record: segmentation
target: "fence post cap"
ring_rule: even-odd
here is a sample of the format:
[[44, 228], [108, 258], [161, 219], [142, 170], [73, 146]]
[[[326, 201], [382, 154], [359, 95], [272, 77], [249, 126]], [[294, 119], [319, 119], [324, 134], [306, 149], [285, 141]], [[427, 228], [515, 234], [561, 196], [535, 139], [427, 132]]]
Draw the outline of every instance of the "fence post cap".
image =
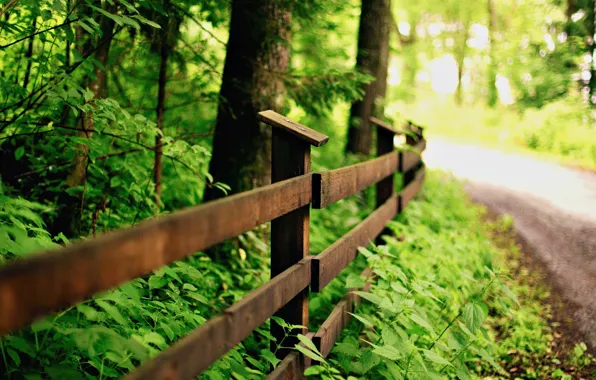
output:
[[320, 147], [328, 142], [329, 137], [289, 119], [282, 115], [272, 110], [258, 112], [257, 118], [261, 121], [271, 126], [280, 128], [297, 137], [316, 147]]
[[400, 134], [403, 132], [399, 131], [389, 124], [375, 117], [371, 116], [369, 120], [376, 125], [387, 130], [387, 131], [391, 132], [395, 134]]

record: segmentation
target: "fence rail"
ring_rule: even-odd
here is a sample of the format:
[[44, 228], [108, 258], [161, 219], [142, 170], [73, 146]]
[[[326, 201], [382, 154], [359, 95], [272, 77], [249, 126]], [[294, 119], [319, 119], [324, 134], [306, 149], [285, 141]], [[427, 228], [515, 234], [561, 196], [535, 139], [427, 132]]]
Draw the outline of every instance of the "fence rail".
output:
[[[0, 336], [25, 326], [35, 319], [88, 298], [101, 291], [109, 289], [247, 231], [271, 220], [271, 280], [252, 292], [218, 316], [212, 318], [166, 350], [128, 375], [126, 379], [190, 379], [204, 371], [273, 315], [280, 316], [289, 323], [308, 326], [308, 291], [319, 292], [357, 257], [357, 247], [366, 245], [381, 234], [387, 222], [402, 211], [420, 189], [424, 179], [424, 167], [419, 154], [427, 147], [421, 129], [407, 124], [407, 131], [399, 131], [379, 119], [370, 118], [377, 127], [377, 158], [354, 165], [320, 173], [310, 173], [310, 148], [326, 144], [328, 137], [272, 111], [265, 111], [258, 114], [259, 120], [273, 127], [272, 184], [179, 212], [95, 239], [64, 248], [15, 261], [0, 267]], [[320, 209], [374, 185], [377, 191], [377, 209], [358, 225], [318, 255], [309, 255], [309, 208]], [[326, 357], [348, 321], [359, 299], [348, 291], [317, 332], [304, 331]], [[298, 378], [310, 363], [296, 352], [278, 351], [281, 363], [268, 378]], [[394, 136], [406, 132], [408, 150], [394, 151]], [[403, 173], [404, 183], [400, 194], [394, 192], [393, 176], [397, 172]], [[283, 336], [283, 332], [272, 325], [273, 337]], [[290, 347], [298, 341], [284, 342]]]

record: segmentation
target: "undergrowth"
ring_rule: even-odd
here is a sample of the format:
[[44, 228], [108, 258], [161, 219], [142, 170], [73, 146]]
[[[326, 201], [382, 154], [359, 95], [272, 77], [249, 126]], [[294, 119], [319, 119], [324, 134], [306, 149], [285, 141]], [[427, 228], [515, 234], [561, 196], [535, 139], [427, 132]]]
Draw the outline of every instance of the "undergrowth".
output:
[[[310, 377], [328, 379], [360, 379], [389, 378], [393, 379], [496, 378], [540, 379], [545, 378], [571, 378], [566, 369], [590, 365], [594, 360], [587, 354], [583, 343], [576, 344], [573, 355], [564, 358], [553, 356], [551, 348], [553, 336], [548, 323], [549, 314], [545, 299], [547, 292], [543, 287], [529, 285], [528, 273], [520, 272], [518, 267], [519, 251], [514, 241], [508, 239], [506, 245], [495, 244], [494, 233], [511, 229], [511, 218], [504, 218], [496, 222], [487, 222], [484, 210], [468, 201], [460, 184], [443, 174], [431, 173], [425, 185], [422, 197], [409, 205], [404, 214], [390, 224], [394, 237], [385, 236], [386, 244], [372, 249], [360, 249], [378, 279], [369, 293], [357, 293], [368, 302], [356, 311], [355, 318], [325, 361], [316, 350], [301, 348], [318, 364], [307, 370]], [[350, 278], [343, 289], [365, 284]]]
[[[534, 378], [567, 377], [569, 366], [549, 354], [552, 337], [543, 306], [543, 294], [517, 279], [524, 274], [509, 272], [516, 267], [510, 253], [516, 248], [499, 249], [489, 238], [489, 232], [506, 227], [505, 221], [492, 225], [483, 222], [483, 210], [466, 200], [462, 187], [449, 177], [431, 171], [419, 200], [412, 202], [390, 227], [394, 237], [385, 236], [386, 245], [361, 250], [362, 255], [320, 294], [312, 295], [310, 304], [311, 330], [316, 330], [348, 288], [361, 287], [365, 281], [357, 276], [365, 265], [373, 268], [377, 279], [370, 293], [358, 293], [366, 301], [328, 359], [309, 369], [308, 375], [325, 378], [373, 378], [418, 379], [454, 377]], [[122, 375], [173, 343], [268, 279], [269, 247], [261, 240], [268, 229], [264, 226], [247, 233], [229, 247], [230, 262], [224, 267], [200, 253], [48, 317], [0, 340], [0, 378], [44, 379], [114, 378]], [[46, 206], [0, 195], [0, 238], [13, 244], [0, 252], [2, 260], [11, 260], [34, 249], [55, 247], [63, 238], [49, 236], [38, 214], [46, 211]], [[270, 350], [269, 323], [278, 323], [286, 327], [287, 334], [294, 334], [292, 327], [279, 320], [267, 323], [210, 368], [202, 377], [210, 379], [261, 379], [279, 363], [274, 354], [284, 343], [279, 342]], [[365, 193], [339, 202], [323, 211], [312, 210], [311, 253], [319, 253], [370, 213], [372, 192]], [[580, 343], [569, 357], [577, 366], [589, 366], [592, 360]], [[306, 345], [299, 349], [316, 359], [322, 359]]]
[[[395, 115], [402, 113], [419, 123], [426, 126], [427, 137], [442, 137], [507, 150], [538, 155], [542, 158], [588, 169], [596, 170], [596, 137], [594, 115], [587, 105], [580, 100], [572, 96], [567, 99], [551, 103], [540, 109], [527, 109], [523, 111], [510, 107], [489, 108], [481, 103], [457, 106], [452, 99], [436, 96], [430, 96], [426, 93], [414, 104], [396, 102], [388, 106], [388, 113]], [[427, 112], [430, 108], [434, 112]]]

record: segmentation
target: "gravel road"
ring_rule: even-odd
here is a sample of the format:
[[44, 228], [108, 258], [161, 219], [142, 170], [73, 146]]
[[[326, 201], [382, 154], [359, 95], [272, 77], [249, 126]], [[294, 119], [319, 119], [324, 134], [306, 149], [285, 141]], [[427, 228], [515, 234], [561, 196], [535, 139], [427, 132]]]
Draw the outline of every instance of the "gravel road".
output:
[[585, 342], [596, 348], [596, 174], [568, 168], [526, 156], [444, 141], [430, 141], [424, 156], [427, 166], [452, 172], [456, 177], [467, 180], [466, 189], [474, 201], [481, 203], [498, 214], [510, 214], [520, 235], [528, 242], [533, 253], [549, 272], [551, 282], [568, 301], [574, 304], [574, 319]]

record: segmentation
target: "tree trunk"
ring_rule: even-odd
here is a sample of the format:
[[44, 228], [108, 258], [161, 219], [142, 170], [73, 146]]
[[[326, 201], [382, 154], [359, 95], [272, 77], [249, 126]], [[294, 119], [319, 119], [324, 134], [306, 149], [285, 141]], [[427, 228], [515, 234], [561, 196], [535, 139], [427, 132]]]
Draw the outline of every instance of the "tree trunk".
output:
[[[28, 86], [32, 67], [32, 57], [33, 53], [34, 41], [35, 37], [33, 36], [29, 39], [27, 51], [25, 57], [25, 58], [27, 62], [24, 80], [23, 81], [23, 87], [26, 91]], [[33, 32], [35, 31], [36, 27], [36, 19], [35, 21], [34, 19], [32, 28]]]
[[596, 32], [596, 10], [595, 8], [596, 4], [596, 0], [589, 0], [588, 21], [588, 29], [589, 33], [590, 33], [588, 37], [590, 58], [590, 70], [589, 93], [589, 102], [593, 107], [596, 102], [596, 65], [594, 61], [594, 56], [596, 48], [596, 45], [594, 40], [594, 36]]
[[463, 103], [463, 89], [462, 80], [464, 72], [465, 59], [467, 51], [467, 42], [469, 35], [469, 22], [465, 21], [463, 27], [463, 31], [461, 36], [461, 40], [458, 47], [456, 51], [456, 57], [458, 69], [458, 80], [455, 97], [456, 97], [456, 104], [460, 107]]
[[498, 91], [496, 85], [496, 77], [498, 69], [498, 65], [496, 59], [495, 49], [496, 45], [496, 39], [495, 37], [497, 25], [497, 17], [494, 0], [488, 0], [489, 28], [489, 56], [490, 62], [488, 66], [488, 106], [492, 108], [496, 106], [498, 99]]
[[378, 112], [375, 107], [383, 102], [385, 96], [386, 84], [381, 81], [386, 82], [387, 70], [390, 12], [390, 0], [363, 0], [360, 20], [356, 69], [375, 77], [375, 81], [364, 86], [364, 98], [353, 103], [351, 108], [348, 129], [348, 139], [346, 151], [352, 153], [370, 154], [372, 142], [372, 130], [369, 119], [374, 114]]
[[[166, 88], [167, 80], [167, 67], [170, 48], [167, 37], [162, 39], [160, 50], [160, 63], [158, 83], [158, 95], [156, 111], [157, 119], [157, 128], [161, 131], [163, 131], [163, 127], [165, 111]], [[154, 165], [154, 176], [156, 199], [158, 205], [162, 203], [160, 202], [161, 194], [162, 164], [163, 155], [162, 135], [158, 133], [156, 136], [155, 156]]]
[[[71, 171], [65, 181], [65, 188], [59, 197], [58, 202], [59, 208], [57, 217], [54, 223], [54, 232], [62, 232], [68, 237], [74, 237], [80, 235], [80, 224], [81, 214], [84, 206], [84, 187], [86, 183], [89, 146], [82, 143], [77, 143]], [[84, 78], [82, 87], [88, 87], [93, 93], [95, 99], [107, 97], [107, 72], [104, 68], [107, 63], [114, 25], [114, 21], [103, 15], [98, 17], [101, 30], [101, 34], [96, 41], [82, 28], [77, 30], [77, 38], [79, 42], [80, 54], [84, 55], [95, 45], [97, 48], [93, 57], [99, 63], [94, 70], [94, 78]], [[76, 133], [79, 138], [92, 139], [94, 126], [92, 118], [92, 111], [82, 115], [79, 123], [80, 131]], [[75, 195], [67, 190], [82, 186], [83, 189], [76, 190]], [[115, 6], [108, 6], [106, 11], [115, 12]]]
[[[273, 0], [233, 0], [229, 35], [213, 143], [212, 157], [209, 169], [215, 181], [224, 183], [230, 186], [232, 194], [270, 183], [271, 141], [271, 130], [258, 122], [256, 116], [259, 111], [270, 109], [281, 111], [284, 90], [283, 77], [289, 63], [289, 42], [291, 34], [291, 11], [284, 2]], [[204, 194], [204, 202], [224, 196], [219, 189], [207, 187]]]

